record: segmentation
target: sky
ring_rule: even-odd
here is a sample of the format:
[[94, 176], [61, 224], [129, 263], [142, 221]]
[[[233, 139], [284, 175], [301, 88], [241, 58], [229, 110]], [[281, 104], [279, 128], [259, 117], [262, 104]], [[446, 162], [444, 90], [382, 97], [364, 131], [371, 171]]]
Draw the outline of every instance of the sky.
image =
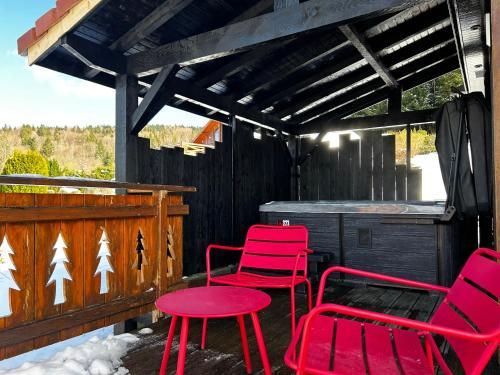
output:
[[[17, 38], [34, 25], [36, 19], [55, 5], [55, 0], [0, 0], [0, 125], [19, 126], [23, 124], [61, 126], [114, 125], [115, 106], [114, 101], [114, 90], [40, 67], [27, 65], [27, 58], [17, 55]], [[166, 106], [151, 122], [155, 124], [179, 124], [191, 126], [203, 126], [208, 120], [204, 118]]]

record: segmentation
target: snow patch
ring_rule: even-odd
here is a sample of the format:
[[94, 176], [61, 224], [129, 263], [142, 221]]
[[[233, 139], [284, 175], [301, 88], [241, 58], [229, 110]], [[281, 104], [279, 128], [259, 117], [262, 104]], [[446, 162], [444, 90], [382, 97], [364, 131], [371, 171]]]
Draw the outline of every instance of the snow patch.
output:
[[148, 335], [153, 333], [153, 330], [150, 328], [144, 328], [140, 330], [139, 329], [138, 334], [143, 335]]
[[69, 346], [58, 352], [52, 358], [39, 362], [27, 362], [17, 369], [5, 370], [0, 370], [0, 375], [114, 375], [122, 375], [129, 374], [129, 371], [123, 367], [120, 367], [122, 363], [121, 359], [127, 352], [131, 344], [136, 343], [140, 339], [131, 334], [123, 334], [115, 336], [110, 335], [106, 338], [101, 339], [96, 336], [92, 337], [86, 342], [77, 346]]

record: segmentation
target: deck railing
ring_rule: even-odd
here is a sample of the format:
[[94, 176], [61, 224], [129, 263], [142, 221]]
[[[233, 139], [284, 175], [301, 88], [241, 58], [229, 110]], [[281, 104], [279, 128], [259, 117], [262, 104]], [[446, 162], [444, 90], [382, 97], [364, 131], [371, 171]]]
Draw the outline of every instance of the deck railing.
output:
[[1, 176], [0, 184], [8, 184], [95, 187], [134, 190], [135, 194], [121, 195], [0, 193], [0, 358], [9, 357], [136, 316], [152, 311], [156, 297], [166, 292], [168, 287], [180, 281], [182, 273], [183, 216], [190, 211], [182, 202], [182, 196], [176, 193], [191, 191], [196, 189], [177, 186], [143, 185], [93, 181]]

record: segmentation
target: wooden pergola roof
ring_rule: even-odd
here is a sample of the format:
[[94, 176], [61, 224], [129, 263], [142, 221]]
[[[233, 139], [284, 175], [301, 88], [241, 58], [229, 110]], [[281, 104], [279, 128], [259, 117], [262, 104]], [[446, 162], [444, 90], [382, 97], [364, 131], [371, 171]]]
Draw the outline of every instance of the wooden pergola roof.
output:
[[36, 26], [18, 40], [19, 52], [28, 56], [28, 62], [114, 88], [117, 75], [137, 75], [139, 79], [139, 95], [145, 98], [134, 113], [130, 133], [137, 134], [165, 104], [225, 122], [229, 113], [246, 120], [293, 134], [319, 131], [335, 121], [392, 96], [400, 97], [402, 90], [407, 90], [461, 66], [467, 90], [484, 90], [485, 69], [483, 1], [439, 0], [420, 1], [402, 0], [341, 0], [337, 1], [249, 0], [58, 0], [56, 8], [49, 11], [37, 21]]

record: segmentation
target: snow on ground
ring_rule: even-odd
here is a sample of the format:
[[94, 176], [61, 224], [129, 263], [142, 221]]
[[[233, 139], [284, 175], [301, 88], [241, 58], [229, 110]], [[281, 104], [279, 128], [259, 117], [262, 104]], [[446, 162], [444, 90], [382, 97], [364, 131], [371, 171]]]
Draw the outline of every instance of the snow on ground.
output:
[[153, 333], [153, 330], [151, 328], [147, 327], [148, 328], [144, 328], [138, 331], [138, 334], [143, 335], [148, 335]]
[[446, 200], [446, 193], [443, 181], [437, 153], [430, 153], [412, 157], [411, 162], [412, 167], [418, 167], [422, 169], [422, 200], [427, 201]]
[[92, 337], [87, 341], [75, 346], [70, 345], [57, 352], [50, 358], [43, 359], [39, 361], [29, 361], [14, 369], [10, 369], [0, 370], [0, 375], [113, 375], [122, 375], [129, 374], [128, 370], [121, 366], [122, 362], [121, 359], [127, 352], [131, 345], [140, 340], [132, 334], [123, 334], [118, 336], [109, 335], [103, 339], [97, 336]]

